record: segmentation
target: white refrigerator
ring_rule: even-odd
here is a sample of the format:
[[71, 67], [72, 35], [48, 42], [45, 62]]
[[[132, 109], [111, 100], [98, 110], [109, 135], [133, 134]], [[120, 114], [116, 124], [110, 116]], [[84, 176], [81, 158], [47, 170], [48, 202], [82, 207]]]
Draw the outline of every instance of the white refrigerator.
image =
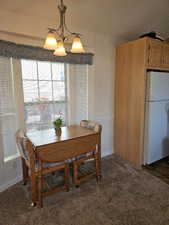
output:
[[169, 155], [169, 73], [165, 72], [149, 72], [148, 75], [147, 84], [146, 107], [145, 133], [144, 142], [144, 164], [149, 164], [161, 159]]

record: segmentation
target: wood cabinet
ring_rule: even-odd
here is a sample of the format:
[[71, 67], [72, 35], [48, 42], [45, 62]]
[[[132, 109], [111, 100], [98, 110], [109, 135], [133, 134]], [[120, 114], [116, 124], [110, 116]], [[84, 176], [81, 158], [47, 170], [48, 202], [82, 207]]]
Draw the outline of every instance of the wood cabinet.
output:
[[148, 58], [148, 68], [153, 69], [160, 69], [165, 70], [165, 69], [169, 70], [169, 44], [162, 42], [158, 40], [149, 39], [147, 40], [148, 44], [148, 52], [147, 50]]
[[169, 71], [169, 45], [167, 44], [166, 43], [163, 47], [162, 53], [163, 51], [162, 58], [162, 66], [163, 68], [167, 68]]
[[144, 137], [145, 115], [146, 82], [147, 78], [147, 70], [164, 70], [169, 71], [169, 44], [160, 41], [147, 38], [143, 38], [124, 44], [116, 48], [116, 67], [115, 90], [115, 104], [114, 141], [114, 145], [115, 153], [119, 155], [123, 158], [131, 161], [138, 165], [142, 165], [143, 161], [144, 145]]

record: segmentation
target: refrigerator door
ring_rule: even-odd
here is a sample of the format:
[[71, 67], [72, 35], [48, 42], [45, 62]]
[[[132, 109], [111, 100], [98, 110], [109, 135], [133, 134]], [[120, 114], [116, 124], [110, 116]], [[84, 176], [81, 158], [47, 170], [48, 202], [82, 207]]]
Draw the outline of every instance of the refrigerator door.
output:
[[161, 159], [169, 155], [169, 101], [165, 101], [161, 102], [151, 102], [147, 103], [147, 109], [146, 122], [147, 120], [145, 135], [145, 159], [147, 159], [143, 162], [146, 164], [149, 164], [153, 162]]
[[149, 87], [147, 89], [147, 101], [156, 101], [169, 100], [169, 73], [165, 72], [149, 72], [148, 75], [148, 83]]

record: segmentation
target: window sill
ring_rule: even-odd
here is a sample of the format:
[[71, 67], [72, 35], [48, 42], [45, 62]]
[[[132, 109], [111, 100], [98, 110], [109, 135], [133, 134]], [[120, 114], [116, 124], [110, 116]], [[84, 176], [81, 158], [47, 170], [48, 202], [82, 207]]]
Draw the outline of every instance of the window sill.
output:
[[8, 157], [4, 158], [4, 163], [6, 163], [10, 161], [20, 157], [20, 155], [21, 154], [17, 153], [13, 155]]

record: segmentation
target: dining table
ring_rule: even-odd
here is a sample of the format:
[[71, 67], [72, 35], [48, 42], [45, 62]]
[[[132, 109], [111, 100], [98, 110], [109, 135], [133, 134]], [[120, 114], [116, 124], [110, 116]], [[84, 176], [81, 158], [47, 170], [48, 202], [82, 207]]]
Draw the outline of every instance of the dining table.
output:
[[[29, 142], [28, 147], [30, 151], [34, 154], [34, 158], [37, 158], [40, 151], [43, 151], [43, 154], [45, 154], [55, 162], [64, 161], [69, 159], [73, 159], [78, 156], [86, 153], [92, 151], [93, 146], [95, 145], [99, 154], [98, 164], [99, 166], [99, 177], [101, 177], [101, 134], [90, 129], [82, 127], [78, 125], [73, 125], [69, 126], [61, 127], [61, 135], [57, 136], [54, 128], [49, 129], [32, 131], [28, 131], [26, 134]], [[35, 173], [31, 173], [30, 177], [31, 183], [32, 202], [36, 202], [38, 193], [36, 177]], [[34, 167], [32, 171], [36, 169]]]

